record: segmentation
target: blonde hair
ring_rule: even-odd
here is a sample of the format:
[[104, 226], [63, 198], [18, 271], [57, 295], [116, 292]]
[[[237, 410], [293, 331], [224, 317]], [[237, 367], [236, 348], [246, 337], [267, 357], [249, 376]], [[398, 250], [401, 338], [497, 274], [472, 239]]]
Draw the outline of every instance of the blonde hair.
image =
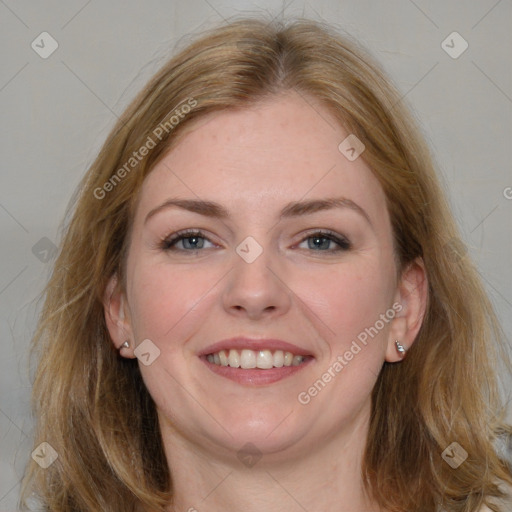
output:
[[[46, 470], [31, 461], [24, 485], [25, 497], [33, 488], [52, 512], [161, 510], [172, 500], [172, 480], [164, 454], [155, 407], [142, 381], [136, 360], [121, 359], [113, 347], [106, 327], [103, 302], [108, 279], [117, 274], [121, 286], [125, 285], [124, 264], [135, 204], [145, 176], [186, 131], [192, 121], [211, 112], [247, 106], [266, 97], [291, 90], [320, 100], [349, 132], [355, 134], [367, 147], [362, 156], [384, 188], [393, 229], [398, 267], [402, 270], [417, 257], [423, 258], [429, 280], [429, 299], [423, 325], [405, 361], [396, 365], [385, 363], [372, 394], [372, 414], [362, 474], [366, 489], [381, 506], [392, 511], [432, 511], [441, 505], [446, 512], [475, 512], [484, 502], [498, 512], [491, 499], [503, 496], [499, 483], [512, 484], [511, 470], [493, 447], [499, 436], [511, 432], [501, 419], [497, 363], [505, 357], [504, 337], [473, 266], [461, 248], [461, 242], [423, 138], [397, 92], [375, 62], [357, 44], [321, 23], [300, 19], [289, 24], [261, 19], [239, 19], [211, 30], [172, 58], [149, 82], [123, 113], [83, 180], [45, 295], [45, 301], [33, 346], [39, 360], [33, 394], [37, 425], [35, 447], [45, 440], [58, 452], [58, 459]], [[157, 142], [144, 159], [127, 169], [126, 163], [168, 115], [185, 102], [193, 106]], [[444, 461], [441, 454], [454, 440], [468, 452], [468, 459], [455, 470]]]

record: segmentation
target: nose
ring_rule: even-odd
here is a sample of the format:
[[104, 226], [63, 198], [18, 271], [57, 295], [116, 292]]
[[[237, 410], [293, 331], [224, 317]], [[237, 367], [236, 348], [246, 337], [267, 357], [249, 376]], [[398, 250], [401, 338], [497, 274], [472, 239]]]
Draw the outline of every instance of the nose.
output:
[[249, 263], [235, 253], [234, 258], [234, 269], [228, 273], [223, 296], [223, 304], [226, 311], [231, 315], [242, 316], [255, 320], [280, 316], [289, 310], [291, 299], [291, 291], [287, 285], [283, 269], [277, 265], [276, 260], [265, 251], [255, 260]]

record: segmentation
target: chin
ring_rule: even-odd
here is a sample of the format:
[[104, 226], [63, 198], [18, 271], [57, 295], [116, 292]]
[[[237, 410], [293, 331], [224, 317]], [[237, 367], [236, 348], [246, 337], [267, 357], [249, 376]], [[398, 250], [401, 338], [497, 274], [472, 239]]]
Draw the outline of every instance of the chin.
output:
[[301, 452], [308, 443], [307, 438], [315, 436], [309, 427], [309, 422], [300, 421], [292, 407], [276, 406], [262, 412], [260, 408], [253, 410], [243, 409], [233, 410], [231, 414], [226, 416], [222, 423], [227, 431], [218, 428], [214, 431], [210, 431], [208, 435], [210, 441], [229, 452], [234, 453], [239, 457], [245, 451], [253, 450], [260, 455], [275, 455], [277, 459], [282, 454], [289, 458], [293, 451]]

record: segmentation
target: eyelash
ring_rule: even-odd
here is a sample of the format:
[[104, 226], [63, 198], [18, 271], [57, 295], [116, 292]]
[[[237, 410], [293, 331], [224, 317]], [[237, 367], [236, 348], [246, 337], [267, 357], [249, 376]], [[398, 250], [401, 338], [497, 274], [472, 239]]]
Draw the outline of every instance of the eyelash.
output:
[[[203, 238], [211, 242], [202, 231], [190, 229], [178, 232], [170, 236], [163, 239], [160, 244], [160, 249], [167, 251], [175, 251], [197, 253], [200, 249], [176, 249], [175, 246], [179, 241], [190, 238]], [[299, 243], [301, 243], [311, 238], [317, 238], [330, 240], [338, 245], [337, 249], [325, 251], [313, 251], [317, 252], [336, 253], [349, 250], [353, 247], [348, 239], [329, 230], [319, 230], [311, 233], [304, 237]]]

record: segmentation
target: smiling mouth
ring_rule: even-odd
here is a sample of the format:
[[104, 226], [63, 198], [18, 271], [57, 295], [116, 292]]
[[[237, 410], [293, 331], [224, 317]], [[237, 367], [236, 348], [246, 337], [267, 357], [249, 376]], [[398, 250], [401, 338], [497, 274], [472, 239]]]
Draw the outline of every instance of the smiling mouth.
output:
[[297, 355], [287, 351], [279, 350], [257, 350], [243, 349], [241, 350], [232, 349], [228, 350], [221, 350], [217, 352], [206, 355], [206, 360], [210, 363], [220, 366], [243, 369], [252, 369], [269, 370], [274, 368], [278, 368], [294, 366], [299, 366], [311, 359], [311, 356]]

